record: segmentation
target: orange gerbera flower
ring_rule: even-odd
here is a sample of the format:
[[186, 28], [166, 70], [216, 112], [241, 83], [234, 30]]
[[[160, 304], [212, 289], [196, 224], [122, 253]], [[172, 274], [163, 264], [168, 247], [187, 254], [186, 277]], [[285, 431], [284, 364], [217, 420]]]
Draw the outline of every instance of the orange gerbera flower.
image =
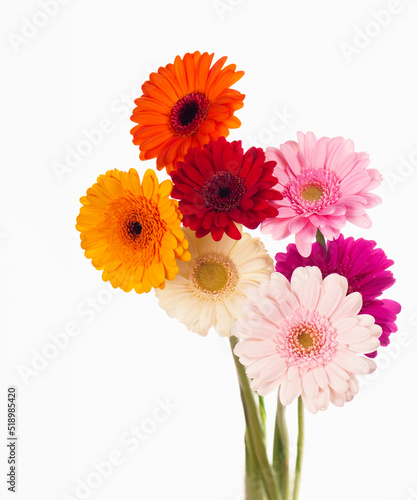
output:
[[178, 209], [178, 202], [169, 198], [172, 188], [172, 183], [169, 179], [159, 183], [154, 171], [146, 170], [141, 186], [139, 175], [135, 169], [125, 172], [114, 169], [99, 177], [96, 182], [80, 200], [83, 205], [77, 218], [76, 228], [81, 234], [81, 246], [85, 251], [85, 256], [91, 259], [96, 270], [103, 270], [103, 280], [111, 283], [114, 288], [118, 287], [127, 292], [133, 289], [138, 293], [149, 292], [152, 287], [164, 289], [165, 279], [173, 280], [179, 271], [176, 259], [188, 261], [191, 257], [187, 249], [188, 243], [181, 228], [181, 214]]
[[174, 169], [177, 161], [182, 160], [189, 147], [201, 147], [212, 139], [217, 139], [222, 136], [227, 137], [231, 128], [238, 128], [242, 123], [233, 113], [243, 106], [244, 94], [229, 88], [244, 75], [244, 71], [236, 71], [236, 65], [232, 64], [222, 68], [228, 57], [222, 57], [211, 67], [214, 54], [195, 52], [193, 54], [187, 53], [182, 59], [177, 55], [174, 63], [158, 69], [158, 73], [152, 73], [149, 80], [142, 85], [143, 96], [135, 100], [136, 107], [131, 117], [132, 121], [139, 124], [131, 129], [134, 144], [139, 145], [141, 160], [157, 158], [157, 169], [162, 170], [165, 166], [168, 173]]

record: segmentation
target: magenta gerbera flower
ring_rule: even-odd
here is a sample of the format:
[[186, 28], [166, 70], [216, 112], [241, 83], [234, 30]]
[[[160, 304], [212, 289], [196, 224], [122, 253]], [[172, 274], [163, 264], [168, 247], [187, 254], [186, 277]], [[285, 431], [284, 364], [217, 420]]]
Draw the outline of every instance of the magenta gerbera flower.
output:
[[[324, 277], [336, 273], [346, 277], [348, 281], [348, 293], [355, 292], [360, 292], [363, 299], [363, 305], [360, 313], [373, 316], [377, 325], [381, 326], [382, 333], [379, 339], [381, 346], [387, 346], [390, 342], [389, 337], [391, 333], [397, 331], [396, 320], [401, 308], [400, 304], [392, 300], [386, 299], [378, 299], [384, 291], [392, 286], [395, 282], [392, 272], [387, 269], [395, 263], [386, 256], [382, 249], [376, 248], [376, 242], [363, 239], [345, 238], [341, 234], [337, 240], [327, 242], [327, 255], [320, 243], [313, 243], [310, 257], [303, 257], [298, 251], [295, 244], [288, 245], [286, 253], [277, 253], [276, 258], [276, 270], [290, 280], [293, 272], [297, 267], [318, 266]], [[367, 357], [375, 357], [377, 352], [367, 353]]]
[[248, 376], [252, 378], [251, 388], [264, 396], [280, 385], [280, 400], [283, 405], [288, 405], [301, 394], [305, 406], [313, 413], [327, 408], [330, 402], [339, 406], [352, 399], [359, 389], [356, 374], [370, 374], [376, 367], [375, 362], [361, 355], [375, 350], [379, 345], [380, 327], [375, 325], [373, 316], [358, 314], [362, 306], [362, 296], [358, 292], [348, 293], [348, 283], [345, 277], [335, 274], [330, 275], [323, 279], [318, 267], [299, 267], [293, 274], [290, 283], [281, 273], [273, 273], [269, 281], [247, 291], [248, 303], [243, 308], [246, 318], [237, 320], [232, 331], [236, 337], [242, 339], [236, 346], [234, 352], [246, 367]]
[[266, 148], [266, 159], [276, 161], [275, 174], [278, 178], [277, 188], [282, 194], [284, 199], [276, 204], [279, 210], [278, 217], [263, 222], [261, 228], [263, 233], [272, 235], [274, 239], [281, 240], [294, 233], [297, 247], [302, 256], [310, 255], [312, 242], [319, 228], [325, 238], [332, 239], [337, 238], [347, 221], [363, 228], [370, 228], [371, 221], [366, 211], [381, 202], [380, 197], [369, 192], [379, 186], [382, 179], [377, 170], [367, 168], [369, 164], [369, 157], [367, 153], [356, 153], [352, 141], [337, 137], [332, 139], [325, 137], [318, 139], [312, 132], [305, 134], [298, 132], [298, 142], [289, 141], [277, 148]]
[[241, 224], [250, 229], [255, 229], [267, 218], [277, 216], [276, 200], [282, 199], [282, 195], [272, 188], [278, 182], [273, 173], [276, 161], [266, 161], [263, 149], [252, 147], [245, 154], [239, 141], [228, 142], [223, 136], [216, 140], [212, 140], [202, 148], [190, 148], [183, 161], [177, 162], [177, 169], [171, 173], [174, 186], [172, 197], [179, 200], [179, 208], [183, 216], [183, 224], [196, 232], [196, 237], [202, 237], [210, 233], [215, 241], [219, 241], [225, 232], [232, 239], [241, 239], [241, 232], [235, 224]]

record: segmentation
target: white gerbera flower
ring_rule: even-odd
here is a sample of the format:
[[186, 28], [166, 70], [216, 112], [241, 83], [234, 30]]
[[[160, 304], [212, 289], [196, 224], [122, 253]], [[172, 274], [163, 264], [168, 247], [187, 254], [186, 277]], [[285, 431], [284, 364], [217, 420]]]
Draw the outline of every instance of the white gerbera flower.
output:
[[155, 291], [160, 304], [170, 317], [176, 317], [191, 330], [205, 337], [212, 326], [222, 336], [231, 336], [231, 328], [236, 319], [243, 317], [242, 306], [247, 300], [246, 294], [248, 288], [270, 279], [271, 274], [274, 270], [273, 261], [259, 238], [254, 238], [246, 233], [242, 233], [242, 238], [238, 240], [231, 239], [225, 234], [219, 242], [214, 241], [210, 235], [200, 238], [196, 238], [195, 233], [187, 228], [183, 228], [192, 258], [190, 262], [178, 262], [179, 272], [173, 281], [166, 281], [165, 289]]

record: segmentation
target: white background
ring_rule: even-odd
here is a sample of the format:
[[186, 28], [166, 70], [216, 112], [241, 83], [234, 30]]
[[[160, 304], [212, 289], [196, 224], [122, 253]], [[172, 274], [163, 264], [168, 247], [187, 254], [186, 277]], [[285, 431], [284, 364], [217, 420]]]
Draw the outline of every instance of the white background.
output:
[[[295, 138], [296, 130], [354, 139], [357, 150], [370, 152], [372, 166], [380, 169], [386, 180], [378, 191], [385, 202], [370, 213], [375, 226], [367, 232], [348, 225], [343, 234], [373, 238], [395, 262], [397, 283], [387, 296], [403, 303], [398, 334], [392, 335], [393, 346], [381, 350], [378, 373], [366, 380], [358, 396], [344, 408], [334, 408], [306, 419], [307, 440], [301, 499], [409, 500], [417, 498], [416, 455], [417, 304], [415, 281], [417, 127], [416, 2], [405, 0], [392, 5], [386, 0], [313, 1], [185, 0], [154, 2], [123, 0], [116, 2], [66, 0], [45, 15], [38, 1], [2, 2], [0, 50], [2, 59], [0, 225], [1, 293], [0, 496], [28, 500], [56, 500], [76, 498], [76, 485], [92, 476], [94, 464], [106, 461], [113, 450], [120, 451], [120, 465], [86, 497], [101, 500], [125, 499], [239, 500], [242, 496], [244, 421], [228, 343], [213, 332], [204, 340], [161, 311], [153, 294], [113, 293], [83, 254], [74, 225], [80, 198], [105, 170], [154, 167], [154, 161], [141, 163], [129, 132], [133, 101], [150, 72], [188, 51], [200, 50], [226, 56], [247, 74], [234, 87], [246, 94], [245, 107], [236, 114], [244, 124], [229, 137], [265, 147]], [[13, 384], [18, 386], [19, 432], [19, 492], [13, 497], [6, 489], [6, 388]], [[168, 398], [177, 408], [134, 450], [122, 440], [133, 426], [148, 422], [160, 400]], [[25, 378], [20, 374], [67, 324], [76, 323], [81, 332], [40, 369]], [[64, 165], [69, 148], [84, 148], [82, 159], [59, 179], [56, 173], [57, 161]], [[94, 146], [85, 147], [83, 130], [103, 129]], [[272, 256], [288, 244], [263, 238]], [[378, 17], [386, 26], [375, 25], [374, 15], [390, 5], [393, 14]], [[295, 407], [288, 410], [294, 440]], [[274, 395], [267, 399], [273, 421]], [[399, 167], [402, 157], [411, 161], [408, 167]], [[277, 122], [277, 110], [288, 117]], [[102, 309], [94, 312], [91, 300]]]

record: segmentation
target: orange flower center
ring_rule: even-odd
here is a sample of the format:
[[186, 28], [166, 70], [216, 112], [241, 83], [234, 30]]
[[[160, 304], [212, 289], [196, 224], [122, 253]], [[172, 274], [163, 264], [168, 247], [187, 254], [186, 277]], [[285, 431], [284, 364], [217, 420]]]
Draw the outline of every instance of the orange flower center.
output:
[[202, 122], [206, 119], [208, 111], [210, 107], [210, 102], [204, 94], [199, 92], [193, 92], [176, 101], [178, 102], [173, 107], [169, 118], [171, 127], [176, 136], [183, 138], [191, 136], [198, 132], [198, 130]]
[[109, 251], [113, 251], [116, 255], [123, 256], [123, 260], [129, 260], [132, 265], [139, 264], [145, 265], [149, 262], [152, 262], [156, 254], [158, 254], [161, 241], [165, 232], [165, 223], [161, 219], [157, 205], [150, 201], [144, 198], [125, 197], [114, 201], [110, 206], [103, 223], [103, 231], [107, 234], [107, 238], [110, 243]]

